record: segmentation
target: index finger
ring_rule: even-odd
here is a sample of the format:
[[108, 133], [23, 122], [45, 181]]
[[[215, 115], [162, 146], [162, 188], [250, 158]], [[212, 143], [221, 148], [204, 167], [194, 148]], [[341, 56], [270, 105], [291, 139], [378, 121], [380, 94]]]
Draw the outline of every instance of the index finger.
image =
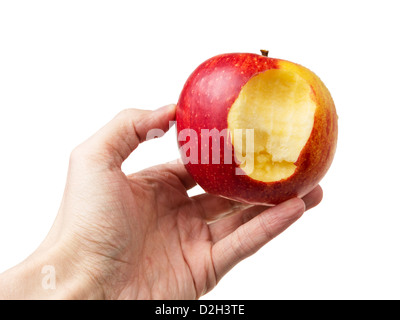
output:
[[154, 129], [158, 129], [159, 137], [169, 129], [169, 122], [175, 119], [175, 105], [171, 104], [154, 111], [135, 109], [127, 109], [121, 112], [113, 119], [84, 143], [86, 149], [91, 155], [95, 155], [97, 160], [104, 161], [112, 165], [121, 166], [123, 162], [137, 147], [141, 142], [145, 141], [150, 130]]

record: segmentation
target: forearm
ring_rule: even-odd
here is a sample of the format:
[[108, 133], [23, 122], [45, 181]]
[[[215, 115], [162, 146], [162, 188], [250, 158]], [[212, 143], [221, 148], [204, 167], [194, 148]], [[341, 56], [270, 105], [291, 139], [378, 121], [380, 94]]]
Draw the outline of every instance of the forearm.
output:
[[45, 251], [40, 251], [35, 253], [18, 265], [8, 270], [0, 275], [0, 299], [20, 300], [23, 299], [35, 300], [46, 299], [99, 299], [103, 298], [100, 288], [96, 285], [96, 281], [88, 277], [82, 266], [80, 266], [71, 259], [70, 255], [62, 250], [52, 248]]

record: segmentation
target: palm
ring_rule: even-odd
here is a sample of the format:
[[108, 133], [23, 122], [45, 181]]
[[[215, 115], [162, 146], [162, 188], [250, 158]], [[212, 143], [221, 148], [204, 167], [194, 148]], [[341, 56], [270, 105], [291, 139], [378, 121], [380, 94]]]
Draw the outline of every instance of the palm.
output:
[[[202, 201], [197, 197], [189, 198], [186, 191], [187, 188], [175, 174], [168, 170], [168, 166], [161, 166], [146, 170], [128, 177], [120, 176], [121, 182], [118, 192], [118, 201], [125, 210], [121, 211], [123, 224], [129, 228], [120, 228], [120, 233], [113, 239], [118, 241], [119, 246], [128, 249], [115, 259], [123, 262], [119, 267], [120, 277], [130, 279], [121, 290], [119, 298], [178, 298], [182, 297], [191, 298], [197, 298], [216, 285], [216, 280], [211, 255], [212, 239]], [[137, 205], [144, 202], [149, 204], [144, 210]], [[140, 243], [136, 242], [138, 238], [145, 240]], [[227, 209], [231, 207], [227, 201]], [[140, 261], [139, 265], [134, 261]]]

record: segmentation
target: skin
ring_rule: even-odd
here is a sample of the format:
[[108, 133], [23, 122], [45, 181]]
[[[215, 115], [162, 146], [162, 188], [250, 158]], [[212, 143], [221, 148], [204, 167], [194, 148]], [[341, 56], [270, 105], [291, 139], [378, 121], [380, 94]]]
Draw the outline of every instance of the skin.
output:
[[[224, 275], [237, 263], [254, 253], [269, 241], [287, 228], [302, 215], [304, 211], [318, 204], [322, 198], [322, 191], [319, 186], [302, 199], [294, 198], [273, 207], [247, 205], [207, 194], [188, 197], [187, 192], [195, 183], [182, 164], [177, 162], [164, 164], [130, 175], [125, 175], [121, 169], [122, 163], [146, 137], [147, 132], [155, 127], [167, 131], [169, 122], [175, 118], [175, 105], [170, 105], [154, 111], [130, 109], [122, 112], [98, 132], [75, 149], [71, 154], [69, 171], [64, 195], [57, 217], [48, 235], [36, 251], [21, 263], [0, 275], [0, 298], [5, 299], [196, 299], [213, 288]], [[56, 274], [56, 288], [50, 289], [43, 286], [43, 266], [52, 266]]]

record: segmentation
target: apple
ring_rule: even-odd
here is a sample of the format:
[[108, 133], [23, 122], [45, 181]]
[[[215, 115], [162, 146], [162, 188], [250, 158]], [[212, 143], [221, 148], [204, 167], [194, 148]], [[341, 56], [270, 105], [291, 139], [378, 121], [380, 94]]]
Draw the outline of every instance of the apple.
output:
[[310, 70], [298, 64], [283, 60], [268, 57], [267, 52], [262, 50], [262, 55], [247, 53], [234, 53], [218, 55], [209, 59], [196, 68], [185, 83], [177, 104], [176, 119], [178, 142], [182, 159], [187, 170], [194, 179], [206, 192], [245, 203], [274, 205], [294, 197], [302, 197], [312, 190], [326, 174], [333, 160], [337, 142], [338, 128], [338, 119], [334, 103], [328, 90], [321, 80]]

